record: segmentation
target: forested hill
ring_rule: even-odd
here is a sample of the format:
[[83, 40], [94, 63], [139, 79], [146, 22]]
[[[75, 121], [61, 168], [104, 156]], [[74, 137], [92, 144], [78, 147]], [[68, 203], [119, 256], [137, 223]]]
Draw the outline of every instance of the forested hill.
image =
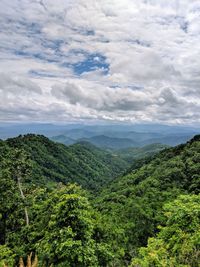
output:
[[[181, 267], [198, 267], [200, 260], [200, 193], [200, 134], [185, 144], [173, 148], [169, 148], [146, 160], [142, 160], [137, 164], [133, 166], [131, 172], [113, 179], [114, 175], [123, 170], [121, 166], [123, 162], [111, 154], [84, 143], [67, 147], [50, 141], [43, 136], [31, 135], [26, 135], [0, 142], [0, 266], [16, 267], [21, 256], [26, 260], [31, 251], [39, 260], [38, 267], [46, 266], [61, 267], [152, 267], [162, 267], [166, 266]], [[56, 182], [54, 187], [43, 188], [45, 181], [49, 185], [52, 181], [77, 182], [87, 188], [93, 188], [94, 184], [101, 185], [100, 181], [106, 185], [103, 190], [88, 199], [88, 193], [78, 186], [73, 184], [64, 185]], [[29, 187], [31, 181], [43, 187]], [[31, 156], [31, 161], [24, 158], [27, 153]], [[29, 170], [29, 163], [33, 165], [31, 174]], [[25, 183], [28, 176], [30, 183]], [[69, 176], [63, 175], [68, 171]], [[110, 181], [107, 185], [104, 181]], [[42, 184], [40, 180], [42, 176]]]
[[[131, 257], [137, 254], [137, 248], [146, 245], [148, 237], [155, 236], [158, 225], [165, 225], [166, 220], [163, 211], [163, 206], [173, 200], [182, 194], [199, 194], [200, 190], [200, 134], [187, 143], [176, 147], [167, 149], [157, 154], [152, 160], [141, 167], [133, 170], [124, 177], [119, 177], [108, 186], [95, 201], [95, 205], [102, 215], [107, 224], [107, 231], [113, 234], [112, 242], [112, 246], [119, 253], [117, 257], [121, 257], [120, 252], [124, 253], [123, 257], [124, 261], [130, 261]], [[136, 266], [169, 266], [160, 264], [145, 264], [147, 257], [142, 261], [145, 265], [133, 265]], [[152, 251], [152, 255], [158, 256], [156, 251]], [[174, 237], [174, 246], [178, 245]], [[181, 236], [176, 238], [180, 238], [178, 242], [182, 242]], [[186, 266], [197, 266], [195, 265], [183, 265]], [[183, 234], [185, 233], [180, 231], [180, 235]], [[174, 264], [173, 266], [183, 266]], [[119, 265], [124, 266], [121, 262]], [[173, 235], [173, 231], [169, 235]], [[200, 242], [197, 242], [199, 247]]]
[[[33, 170], [31, 176], [30, 175], [31, 182], [37, 185], [50, 186], [55, 183], [60, 182], [65, 183], [77, 183], [85, 188], [95, 190], [103, 185], [104, 185], [115, 177], [119, 175], [126, 169], [128, 165], [126, 161], [107, 152], [97, 148], [89, 143], [81, 143], [72, 145], [68, 147], [62, 144], [56, 143], [41, 135], [27, 134], [14, 138], [8, 139], [4, 142], [2, 141], [0, 145], [3, 146], [7, 145], [11, 149], [15, 148], [22, 149], [29, 155], [33, 164], [32, 168]], [[0, 151], [3, 153], [4, 149]]]

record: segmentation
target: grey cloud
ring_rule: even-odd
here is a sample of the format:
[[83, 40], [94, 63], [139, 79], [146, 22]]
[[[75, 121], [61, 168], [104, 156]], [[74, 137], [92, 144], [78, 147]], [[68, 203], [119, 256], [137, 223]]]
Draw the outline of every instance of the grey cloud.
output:
[[8, 74], [2, 73], [0, 73], [0, 91], [1, 91], [5, 94], [9, 92], [10, 92], [17, 96], [20, 95], [29, 95], [30, 93], [41, 94], [42, 94], [42, 90], [41, 89], [37, 84], [26, 78], [20, 77], [12, 77], [12, 73]]
[[199, 109], [200, 111], [200, 102], [193, 100], [188, 99], [188, 97], [181, 97], [177, 95], [176, 91], [175, 91], [171, 88], [166, 88], [162, 89], [159, 95], [158, 112], [155, 116], [160, 122], [161, 118], [164, 121], [171, 121], [175, 120], [175, 121], [179, 122], [183, 121], [187, 123], [196, 121], [198, 122], [200, 114]]
[[177, 108], [177, 107], [181, 102], [180, 100], [174, 91], [170, 88], [166, 88], [162, 89], [162, 90], [160, 94], [160, 98], [158, 98], [162, 100], [161, 103], [162, 105], [166, 105]]
[[141, 110], [145, 110], [148, 105], [152, 104], [152, 100], [149, 95], [147, 95], [139, 91], [133, 90], [126, 88], [108, 88], [110, 87], [104, 88], [89, 88], [80, 86], [70, 82], [63, 85], [54, 85], [52, 89], [52, 94], [59, 99], [64, 99], [75, 105], [79, 104], [89, 108], [105, 111], [109, 111], [111, 112], [117, 110], [132, 111]]

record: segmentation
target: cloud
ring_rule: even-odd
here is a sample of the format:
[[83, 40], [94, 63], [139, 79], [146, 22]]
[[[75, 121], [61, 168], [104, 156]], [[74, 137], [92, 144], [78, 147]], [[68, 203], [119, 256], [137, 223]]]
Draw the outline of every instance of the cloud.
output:
[[79, 120], [92, 119], [96, 120], [143, 121], [154, 121], [176, 123], [189, 123], [200, 122], [199, 108], [200, 104], [199, 71], [200, 67], [199, 52], [200, 54], [199, 41], [200, 5], [198, 0], [174, 0], [170, 1], [158, 0], [102, 0], [98, 1], [70, 0], [19, 0], [8, 1], [2, 0], [0, 4], [0, 72], [0, 91], [1, 97], [0, 106], [1, 114], [0, 120], [37, 120], [65, 121], [70, 119]]
[[11, 93], [16, 96], [21, 95], [40, 94], [42, 94], [42, 91], [40, 87], [35, 83], [28, 79], [23, 77], [21, 79], [18, 75], [18, 77], [13, 77], [10, 75], [4, 73], [0, 73], [0, 91], [4, 93], [4, 94]]
[[115, 88], [115, 89], [107, 87], [102, 89], [97, 83], [94, 89], [92, 84], [85, 83], [79, 81], [80, 84], [76, 84], [72, 82], [65, 83], [65, 85], [54, 85], [52, 89], [52, 94], [56, 96], [59, 99], [65, 99], [70, 103], [74, 105], [78, 104], [86, 107], [103, 111], [107, 111], [111, 112], [117, 110], [130, 111], [145, 110], [146, 107], [152, 103], [150, 96], [140, 91], [135, 91], [128, 88]]

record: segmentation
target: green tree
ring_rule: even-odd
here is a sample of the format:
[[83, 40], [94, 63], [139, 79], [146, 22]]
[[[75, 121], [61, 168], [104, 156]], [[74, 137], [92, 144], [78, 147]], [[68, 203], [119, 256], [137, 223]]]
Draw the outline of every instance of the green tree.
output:
[[133, 260], [131, 267], [172, 267], [182, 267], [195, 267], [199, 266], [200, 258], [200, 195], [183, 195], [173, 202], [165, 205], [165, 214], [167, 218], [166, 226], [161, 227], [160, 231], [156, 238], [150, 238], [148, 242], [148, 247], [140, 249], [139, 257]]
[[9, 148], [4, 144], [2, 145], [1, 143], [0, 148], [0, 245], [5, 245], [8, 241], [9, 237], [9, 233], [12, 232], [17, 229], [19, 224], [18, 217], [18, 212], [21, 208], [21, 204], [19, 194], [17, 189], [16, 191], [16, 182], [13, 180], [10, 166], [11, 160], [11, 152]]
[[28, 203], [24, 193], [27, 187], [22, 184], [25, 180], [30, 171], [31, 164], [26, 154], [23, 150], [9, 148], [5, 143], [1, 142], [0, 145], [0, 245], [4, 246], [4, 245], [11, 249], [15, 252], [17, 257], [18, 257], [25, 253], [24, 250], [24, 245], [26, 242], [26, 235], [24, 235], [24, 228], [29, 225]]
[[93, 267], [98, 266], [95, 241], [92, 237], [94, 229], [94, 220], [92, 210], [86, 197], [78, 186], [74, 185], [67, 185], [69, 186], [64, 186], [59, 189], [54, 191], [48, 195], [48, 199], [38, 208], [38, 221], [35, 235], [35, 239], [38, 239], [36, 246], [37, 253], [43, 260], [48, 265], [52, 264], [58, 266], [74, 266], [87, 267], [91, 266]]
[[0, 245], [0, 267], [4, 267], [5, 265], [9, 266], [13, 266], [14, 264], [14, 258], [15, 256], [13, 252], [5, 245]]
[[29, 223], [29, 218], [28, 209], [25, 196], [23, 191], [23, 187], [22, 183], [30, 173], [31, 167], [31, 162], [28, 157], [25, 151], [20, 149], [15, 148], [17, 149], [12, 150], [12, 152], [10, 155], [10, 170], [13, 180], [16, 181], [20, 194], [22, 202], [24, 203], [24, 211], [26, 224], [28, 227]]

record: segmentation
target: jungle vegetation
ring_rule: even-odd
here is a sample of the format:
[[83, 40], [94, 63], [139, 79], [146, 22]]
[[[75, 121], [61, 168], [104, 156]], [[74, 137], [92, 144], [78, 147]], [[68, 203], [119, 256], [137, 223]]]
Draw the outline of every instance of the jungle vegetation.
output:
[[70, 146], [55, 143], [43, 136], [30, 134], [0, 142], [0, 266], [16, 266], [20, 260], [27, 261], [27, 256], [32, 253], [33, 258], [37, 258], [37, 266], [80, 267], [140, 267], [167, 266], [198, 267], [200, 259], [200, 136], [196, 136], [185, 144], [171, 148], [167, 148], [156, 154], [132, 162], [130, 167], [130, 156], [127, 162], [125, 155], [116, 155], [83, 142]]

